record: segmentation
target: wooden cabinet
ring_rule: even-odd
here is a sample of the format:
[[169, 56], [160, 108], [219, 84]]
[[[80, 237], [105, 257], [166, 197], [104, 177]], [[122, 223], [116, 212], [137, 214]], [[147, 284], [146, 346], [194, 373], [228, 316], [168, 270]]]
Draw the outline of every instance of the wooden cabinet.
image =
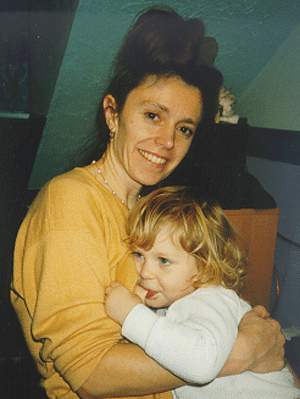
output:
[[247, 269], [247, 274], [245, 284], [242, 291], [242, 297], [248, 301], [253, 305], [259, 304], [263, 305], [269, 309], [271, 300], [272, 272], [273, 274], [274, 259], [277, 231], [279, 216], [279, 208], [261, 210], [251, 209], [229, 210], [225, 211], [226, 215], [238, 233], [240, 238], [241, 245], [246, 252], [248, 258]]

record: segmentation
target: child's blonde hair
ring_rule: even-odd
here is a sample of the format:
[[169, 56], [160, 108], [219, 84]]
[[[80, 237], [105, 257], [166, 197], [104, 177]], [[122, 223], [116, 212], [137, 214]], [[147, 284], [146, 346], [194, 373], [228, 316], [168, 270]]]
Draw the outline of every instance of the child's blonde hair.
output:
[[223, 212], [220, 206], [196, 199], [190, 188], [179, 186], [174, 187], [165, 187], [154, 191], [141, 199], [132, 210], [129, 217], [128, 226], [129, 245], [132, 249], [141, 248], [148, 250], [153, 246], [155, 239], [161, 228], [165, 226], [170, 227], [170, 235], [173, 242], [180, 245], [184, 251], [194, 256], [198, 260], [199, 272], [195, 284], [195, 288], [207, 283], [218, 284], [239, 291], [244, 273], [245, 259], [238, 246], [236, 234]]

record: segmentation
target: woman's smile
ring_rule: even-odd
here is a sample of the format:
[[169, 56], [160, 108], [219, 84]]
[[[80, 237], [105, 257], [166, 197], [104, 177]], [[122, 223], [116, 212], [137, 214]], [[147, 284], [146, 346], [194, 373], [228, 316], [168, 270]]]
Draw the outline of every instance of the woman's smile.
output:
[[167, 159], [160, 156], [151, 152], [145, 150], [139, 149], [138, 148], [139, 153], [148, 161], [157, 166], [162, 166], [166, 164], [167, 160]]

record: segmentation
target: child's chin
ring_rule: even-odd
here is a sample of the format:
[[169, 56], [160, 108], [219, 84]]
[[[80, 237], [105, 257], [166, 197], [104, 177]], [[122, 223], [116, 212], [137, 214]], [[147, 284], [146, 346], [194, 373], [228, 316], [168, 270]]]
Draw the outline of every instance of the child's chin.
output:
[[159, 308], [160, 306], [152, 300], [147, 300], [146, 298], [145, 303], [145, 305], [149, 306], [147, 307], [155, 308]]
[[154, 300], [147, 299], [146, 298], [145, 303], [148, 307], [154, 308], [152, 309], [157, 309], [167, 307], [167, 305], [164, 301]]

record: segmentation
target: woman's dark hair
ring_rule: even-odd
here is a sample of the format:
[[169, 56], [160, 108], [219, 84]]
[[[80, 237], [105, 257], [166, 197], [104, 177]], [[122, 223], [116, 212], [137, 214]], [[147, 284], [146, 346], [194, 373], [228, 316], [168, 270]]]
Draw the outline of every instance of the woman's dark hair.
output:
[[185, 20], [173, 10], [169, 8], [154, 7], [144, 12], [137, 17], [136, 21], [129, 30], [117, 55], [114, 66], [113, 76], [103, 96], [97, 117], [97, 123], [101, 138], [101, 154], [105, 151], [109, 138], [109, 132], [106, 124], [102, 107], [103, 98], [107, 94], [113, 95], [117, 103], [119, 113], [122, 109], [128, 94], [141, 83], [148, 75], [154, 75], [158, 77], [175, 75], [181, 77], [183, 81], [198, 88], [201, 92], [203, 99], [203, 117], [201, 123], [201, 130], [206, 125], [212, 122], [217, 111], [219, 91], [223, 81], [222, 75], [207, 61], [207, 57], [205, 31], [203, 23], [200, 19], [194, 18]]

